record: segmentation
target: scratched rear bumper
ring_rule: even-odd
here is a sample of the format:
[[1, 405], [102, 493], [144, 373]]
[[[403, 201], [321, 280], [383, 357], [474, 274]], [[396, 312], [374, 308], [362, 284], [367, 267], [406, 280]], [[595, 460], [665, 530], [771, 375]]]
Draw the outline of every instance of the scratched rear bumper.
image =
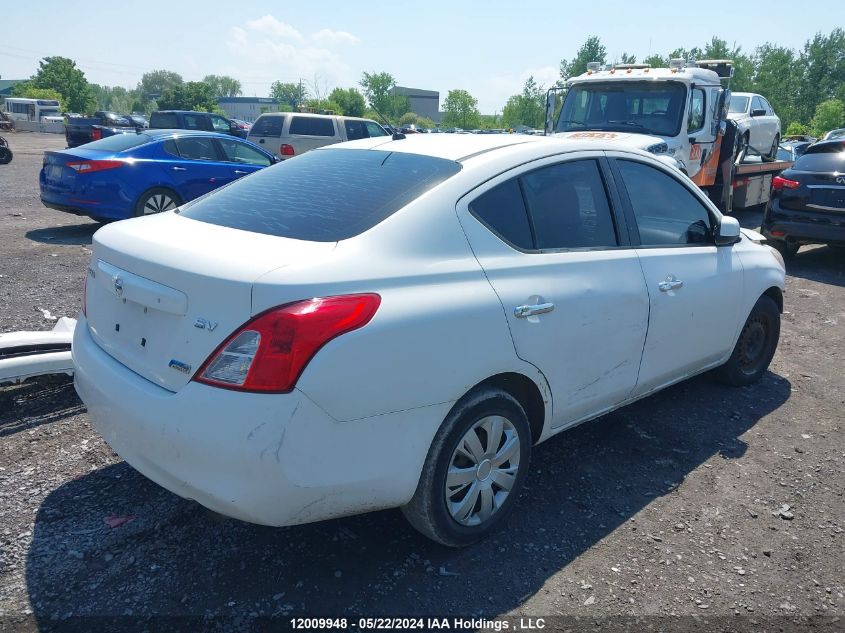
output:
[[[76, 389], [87, 407], [93, 425], [111, 447], [139, 472], [177, 495], [194, 500], [219, 513], [250, 522], [276, 526], [297, 524], [400, 505], [411, 496], [418, 473], [398, 473], [373, 468], [368, 458], [364, 464], [356, 463], [369, 451], [379, 424], [335, 421], [298, 390], [288, 394], [248, 394], [219, 389], [192, 382], [174, 394], [137, 375], [104, 352], [91, 337], [84, 316], [77, 323], [73, 343]], [[383, 419], [378, 422], [391, 425], [397, 420]]]

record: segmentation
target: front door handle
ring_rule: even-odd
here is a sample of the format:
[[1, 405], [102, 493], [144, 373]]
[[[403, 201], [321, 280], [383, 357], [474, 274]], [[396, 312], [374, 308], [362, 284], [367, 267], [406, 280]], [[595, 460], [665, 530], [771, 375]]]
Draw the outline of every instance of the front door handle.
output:
[[187, 169], [183, 167], [174, 166], [172, 169], [174, 171], [187, 171]]
[[523, 318], [527, 317], [551, 312], [554, 308], [554, 303], [543, 303], [539, 304], [518, 306], [514, 308], [514, 314], [516, 318]]
[[265, 144], [265, 140], [264, 138], [260, 138], [258, 142], [261, 144]]
[[678, 289], [683, 287], [683, 281], [679, 280], [673, 275], [669, 275], [665, 281], [659, 282], [658, 286], [660, 291], [667, 292]]

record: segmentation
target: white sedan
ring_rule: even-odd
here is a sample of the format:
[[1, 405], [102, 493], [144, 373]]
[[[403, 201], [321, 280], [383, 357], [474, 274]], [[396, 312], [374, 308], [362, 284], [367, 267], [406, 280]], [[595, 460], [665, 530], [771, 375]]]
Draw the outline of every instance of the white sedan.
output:
[[781, 123], [770, 104], [762, 95], [751, 93], [734, 92], [731, 96], [729, 107], [728, 118], [734, 120], [737, 126], [737, 136], [741, 147], [750, 147], [766, 159], [775, 160], [781, 137]]
[[415, 135], [400, 139], [369, 139], [317, 150], [252, 175], [171, 212], [110, 224], [95, 233], [84, 304], [73, 342], [76, 387], [99, 433], [131, 466], [168, 489], [226, 515], [275, 527], [399, 506], [417, 530], [451, 547], [468, 544], [489, 534], [512, 509], [526, 477], [533, 447], [555, 434], [708, 369], [735, 386], [753, 383], [766, 371], [778, 342], [785, 268], [773, 250], [745, 234], [681, 174], [640, 150], [621, 150], [596, 142], [513, 135]]

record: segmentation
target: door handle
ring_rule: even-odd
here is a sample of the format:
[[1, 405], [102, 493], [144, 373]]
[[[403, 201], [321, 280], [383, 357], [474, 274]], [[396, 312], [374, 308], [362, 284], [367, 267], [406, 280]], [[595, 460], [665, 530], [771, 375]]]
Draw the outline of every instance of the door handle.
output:
[[259, 141], [260, 144], [265, 144], [265, 140], [264, 138], [260, 138]]
[[554, 308], [554, 303], [543, 303], [539, 304], [518, 306], [514, 308], [514, 314], [516, 318], [523, 318], [527, 317], [551, 312]]
[[679, 280], [673, 275], [669, 275], [666, 280], [658, 283], [659, 290], [663, 292], [667, 292], [673, 290], [683, 287], [683, 281]]
[[234, 174], [239, 175], [245, 175], [251, 172], [240, 170], [236, 170], [235, 169]]
[[183, 167], [174, 166], [172, 169], [174, 171], [187, 171], [187, 169]]

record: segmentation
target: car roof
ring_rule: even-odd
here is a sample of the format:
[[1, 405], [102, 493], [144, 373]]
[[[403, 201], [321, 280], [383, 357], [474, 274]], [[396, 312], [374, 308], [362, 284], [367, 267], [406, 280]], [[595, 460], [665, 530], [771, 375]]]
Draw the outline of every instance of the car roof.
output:
[[169, 129], [155, 128], [148, 128], [139, 133], [154, 137], [187, 136], [206, 136], [229, 139], [235, 139], [241, 141], [245, 140], [228, 134], [201, 130]]
[[412, 134], [394, 141], [391, 137], [378, 137], [325, 146], [314, 151], [325, 151], [334, 148], [369, 150], [412, 153], [461, 162], [465, 162], [477, 157], [483, 156], [495, 151], [511, 147], [522, 146], [523, 153], [540, 156], [571, 151], [622, 151], [654, 157], [646, 152], [618, 145], [614, 141], [593, 137], [586, 139], [567, 139], [544, 136], [509, 134]]
[[749, 97], [762, 96], [757, 93], [743, 92], [733, 92], [732, 91], [731, 96]]

